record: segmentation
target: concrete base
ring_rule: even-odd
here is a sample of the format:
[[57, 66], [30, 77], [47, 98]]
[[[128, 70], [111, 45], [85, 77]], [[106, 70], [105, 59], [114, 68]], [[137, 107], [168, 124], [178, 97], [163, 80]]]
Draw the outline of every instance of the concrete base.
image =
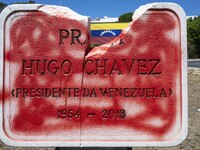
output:
[[60, 148], [58, 147], [54, 150], [132, 150], [132, 148], [130, 147], [72, 147], [74, 148], [70, 147], [64, 147]]

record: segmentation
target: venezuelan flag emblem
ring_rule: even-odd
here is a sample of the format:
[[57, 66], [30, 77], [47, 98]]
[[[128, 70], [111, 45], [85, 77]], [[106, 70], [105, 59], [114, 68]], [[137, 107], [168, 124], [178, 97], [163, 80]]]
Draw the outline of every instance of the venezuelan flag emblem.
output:
[[92, 23], [91, 26], [91, 44], [98, 44], [98, 45], [106, 43], [112, 40], [121, 34], [123, 28], [126, 28], [128, 25], [128, 23]]

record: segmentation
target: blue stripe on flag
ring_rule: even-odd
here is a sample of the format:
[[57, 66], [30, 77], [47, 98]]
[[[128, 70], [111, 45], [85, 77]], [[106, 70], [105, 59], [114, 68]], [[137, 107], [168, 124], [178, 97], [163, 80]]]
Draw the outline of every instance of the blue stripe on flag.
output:
[[117, 36], [121, 34], [122, 30], [92, 30], [91, 32], [91, 36], [94, 37], [110, 37]]

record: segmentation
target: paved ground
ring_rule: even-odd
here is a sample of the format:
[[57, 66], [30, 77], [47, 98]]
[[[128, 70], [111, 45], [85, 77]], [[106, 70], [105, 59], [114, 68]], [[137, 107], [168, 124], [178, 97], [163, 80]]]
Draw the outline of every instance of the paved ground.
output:
[[[143, 148], [131, 148], [134, 150], [200, 150], [200, 75], [190, 74], [189, 75], [188, 83], [189, 95], [189, 131], [187, 139], [181, 144], [177, 146], [173, 147], [162, 148], [156, 147], [158, 148], [153, 147]], [[9, 147], [5, 145], [0, 142], [0, 150], [53, 150], [56, 148], [23, 148]]]
[[200, 59], [189, 59], [188, 62], [188, 67], [191, 67], [200, 68]]

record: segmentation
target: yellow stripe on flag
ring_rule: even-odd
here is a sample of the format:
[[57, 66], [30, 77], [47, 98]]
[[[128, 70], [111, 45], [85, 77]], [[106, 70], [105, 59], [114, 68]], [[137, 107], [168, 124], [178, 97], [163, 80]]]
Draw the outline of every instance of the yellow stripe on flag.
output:
[[94, 23], [92, 24], [91, 25], [91, 30], [117, 30], [118, 29], [119, 30], [127, 27], [128, 25], [128, 23]]

